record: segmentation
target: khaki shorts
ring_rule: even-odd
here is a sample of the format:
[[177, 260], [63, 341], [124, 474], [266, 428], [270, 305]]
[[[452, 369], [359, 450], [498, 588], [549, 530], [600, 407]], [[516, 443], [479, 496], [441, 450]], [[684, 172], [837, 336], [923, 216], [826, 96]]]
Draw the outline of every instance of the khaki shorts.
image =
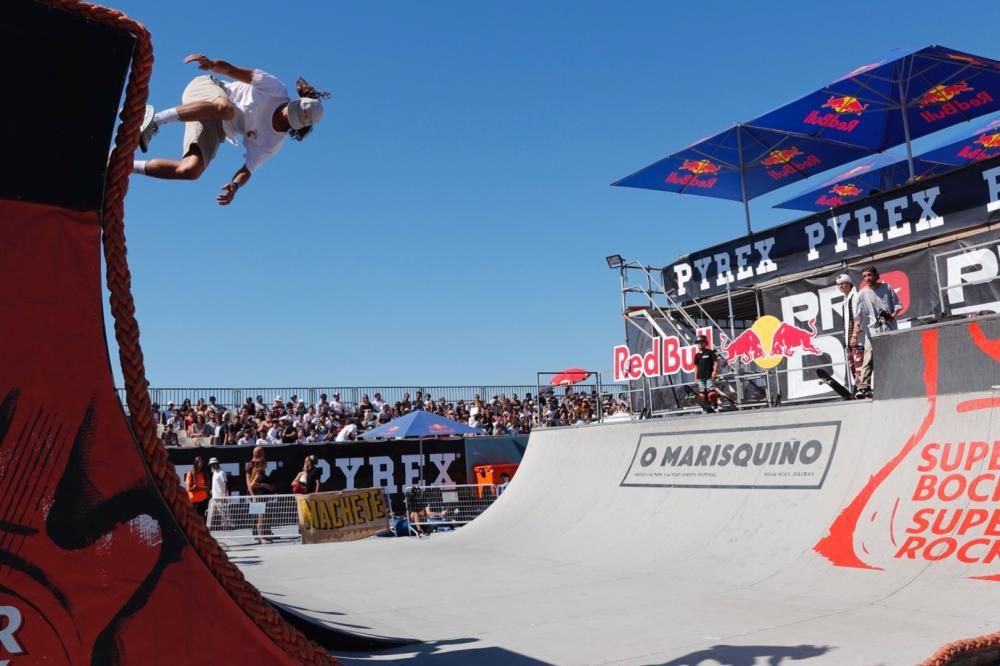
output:
[[[197, 145], [206, 166], [212, 161], [220, 144], [226, 139], [221, 120], [211, 121], [200, 121], [186, 122], [183, 139], [182, 150], [182, 155], [187, 157], [193, 145]], [[226, 91], [219, 82], [210, 76], [206, 75], [194, 78], [185, 88], [182, 95], [182, 103], [188, 103], [200, 101], [211, 101], [221, 96], [227, 96]]]

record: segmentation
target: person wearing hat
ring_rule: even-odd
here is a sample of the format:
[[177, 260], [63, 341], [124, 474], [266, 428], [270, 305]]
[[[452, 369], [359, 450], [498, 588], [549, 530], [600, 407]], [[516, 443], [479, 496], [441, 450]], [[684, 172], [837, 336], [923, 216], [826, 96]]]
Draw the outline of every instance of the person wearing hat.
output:
[[873, 265], [863, 269], [861, 286], [857, 294], [855, 316], [851, 338], [851, 346], [863, 346], [863, 358], [855, 398], [873, 398], [872, 382], [874, 363], [871, 334], [897, 330], [898, 326], [896, 319], [903, 308], [892, 286], [880, 280], [879, 270]]
[[694, 356], [695, 373], [694, 378], [698, 388], [698, 395], [703, 401], [707, 402], [715, 409], [718, 404], [718, 395], [715, 384], [715, 379], [718, 375], [720, 358], [716, 350], [708, 347], [708, 338], [703, 335], [699, 335], [695, 338], [698, 349]]
[[200, 69], [228, 77], [233, 81], [221, 81], [210, 75], [198, 76], [189, 83], [182, 95], [182, 104], [148, 116], [142, 125], [139, 149], [144, 153], [148, 151], [150, 141], [165, 124], [185, 122], [181, 160], [163, 159], [137, 160], [133, 162], [133, 173], [164, 179], [196, 180], [213, 159], [222, 140], [235, 144], [240, 136], [245, 150], [244, 164], [223, 187], [216, 201], [221, 205], [229, 205], [237, 193], [264, 162], [278, 152], [287, 136], [300, 142], [324, 116], [322, 100], [331, 97], [330, 93], [319, 91], [301, 77], [296, 81], [297, 98], [291, 101], [286, 87], [274, 76], [261, 70], [238, 67], [222, 60], [212, 60], [201, 54], [191, 54], [184, 59], [185, 64], [197, 62]]
[[231, 523], [228, 516], [226, 501], [228, 494], [228, 474], [221, 468], [220, 461], [215, 457], [211, 457], [209, 461], [209, 468], [212, 474], [211, 489], [211, 496], [206, 521], [209, 529], [211, 530], [216, 516], [220, 518], [225, 529], [231, 529]]
[[843, 324], [844, 342], [849, 370], [853, 385], [857, 387], [863, 352], [863, 346], [851, 345], [851, 338], [854, 325], [858, 293], [855, 288], [853, 280], [849, 274], [843, 273], [836, 277], [836, 285], [838, 289], [844, 296], [843, 307]]

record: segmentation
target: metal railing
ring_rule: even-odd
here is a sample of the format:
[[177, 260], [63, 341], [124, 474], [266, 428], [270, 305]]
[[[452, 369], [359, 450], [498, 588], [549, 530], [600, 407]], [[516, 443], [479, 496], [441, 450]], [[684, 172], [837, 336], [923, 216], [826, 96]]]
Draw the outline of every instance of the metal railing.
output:
[[409, 486], [403, 489], [409, 533], [412, 536], [420, 536], [435, 531], [447, 531], [469, 523], [485, 511], [506, 490], [506, 485], [480, 484], [433, 486]]
[[206, 522], [210, 532], [217, 541], [228, 543], [232, 545], [252, 543], [259, 539], [276, 540], [300, 540], [300, 535], [296, 496], [292, 494], [262, 496], [230, 496], [210, 499], [206, 518]]
[[[255, 399], [259, 394], [265, 406], [270, 406], [278, 395], [284, 401], [290, 400], [293, 395], [307, 405], [317, 404], [320, 394], [326, 394], [331, 400], [334, 394], [340, 394], [342, 402], [351, 406], [357, 405], [364, 394], [373, 400], [375, 393], [380, 393], [383, 400], [391, 404], [402, 400], [407, 392], [411, 401], [415, 400], [416, 394], [419, 390], [425, 399], [428, 394], [436, 401], [443, 397], [448, 402], [454, 403], [461, 399], [469, 404], [478, 394], [485, 403], [491, 401], [494, 395], [510, 397], [516, 394], [520, 400], [527, 394], [537, 397], [536, 385], [485, 385], [411, 386], [387, 386], [263, 387], [217, 388], [204, 387], [182, 388], [149, 388], [150, 401], [165, 407], [171, 401], [180, 406], [186, 398], [194, 405], [199, 398], [208, 403], [210, 397], [214, 397], [216, 404], [225, 409], [240, 408], [248, 398]], [[572, 387], [575, 393], [591, 393], [597, 390], [597, 385], [584, 384]], [[612, 384], [602, 386], [605, 392], [623, 392], [628, 390], [627, 385]], [[126, 404], [125, 388], [117, 388], [120, 403]]]

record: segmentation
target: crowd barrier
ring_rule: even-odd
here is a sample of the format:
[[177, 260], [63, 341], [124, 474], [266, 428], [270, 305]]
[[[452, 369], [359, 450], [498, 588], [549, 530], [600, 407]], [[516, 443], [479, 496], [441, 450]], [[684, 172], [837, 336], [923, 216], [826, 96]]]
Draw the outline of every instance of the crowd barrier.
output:
[[[297, 498], [293, 493], [263, 496], [236, 495], [210, 499], [206, 520], [210, 532], [217, 541], [232, 546], [254, 544], [260, 538], [276, 541], [300, 541], [302, 537]], [[391, 530], [406, 529], [410, 536], [418, 536], [427, 532], [451, 530], [469, 523], [485, 511], [505, 491], [506, 485], [478, 484], [463, 484], [444, 486], [408, 486], [403, 491], [405, 516], [398, 516], [406, 523], [391, 522]], [[414, 513], [422, 512], [425, 508], [429, 510], [418, 522], [411, 520]], [[384, 505], [391, 506], [391, 502], [387, 495]]]
[[271, 540], [300, 540], [299, 523], [295, 495], [291, 494], [262, 496], [232, 496], [210, 499], [206, 520], [210, 532], [217, 541], [230, 545], [239, 545], [253, 543], [261, 536]]
[[[465, 484], [448, 486], [409, 486], [404, 489], [404, 500], [408, 522], [409, 534], [418, 536], [425, 532], [453, 529], [469, 523], [485, 511], [505, 491], [506, 485], [480, 484], [475, 485]], [[418, 523], [412, 520], [413, 514], [422, 512], [426, 508], [429, 513], [419, 517]]]

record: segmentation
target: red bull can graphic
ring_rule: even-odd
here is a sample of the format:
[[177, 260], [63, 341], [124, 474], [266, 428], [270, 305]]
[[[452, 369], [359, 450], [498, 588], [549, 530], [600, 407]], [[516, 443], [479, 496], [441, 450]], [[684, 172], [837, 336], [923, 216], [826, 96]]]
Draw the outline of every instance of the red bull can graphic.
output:
[[799, 355], [823, 355], [814, 342], [817, 332], [814, 319], [809, 322], [809, 329], [804, 329], [782, 321], [771, 315], [767, 315], [756, 320], [752, 326], [730, 341], [723, 332], [721, 339], [721, 349], [728, 363], [738, 360], [744, 363], [752, 362], [762, 369], [770, 369], [781, 363], [784, 359]]
[[[722, 171], [720, 166], [706, 159], [699, 160], [684, 160], [677, 170], [670, 171], [664, 180], [667, 184], [706, 189], [710, 189], [716, 185], [718, 178], [712, 177]], [[689, 172], [684, 174], [678, 173], [681, 171]]]
[[963, 81], [958, 83], [937, 85], [932, 87], [913, 100], [912, 104], [920, 108], [919, 118], [929, 125], [954, 115], [963, 113], [976, 108], [978, 113], [982, 113], [997, 109], [994, 100], [988, 91], [981, 91], [970, 97], [965, 94], [975, 90]]
[[[827, 128], [846, 133], [851, 133], [860, 125], [861, 121], [860, 117], [870, 105], [861, 103], [855, 96], [831, 96], [820, 108], [812, 110], [802, 121], [805, 125], [812, 125]], [[856, 116], [853, 118], [842, 118], [842, 116]], [[830, 109], [825, 114], [822, 109]]]

